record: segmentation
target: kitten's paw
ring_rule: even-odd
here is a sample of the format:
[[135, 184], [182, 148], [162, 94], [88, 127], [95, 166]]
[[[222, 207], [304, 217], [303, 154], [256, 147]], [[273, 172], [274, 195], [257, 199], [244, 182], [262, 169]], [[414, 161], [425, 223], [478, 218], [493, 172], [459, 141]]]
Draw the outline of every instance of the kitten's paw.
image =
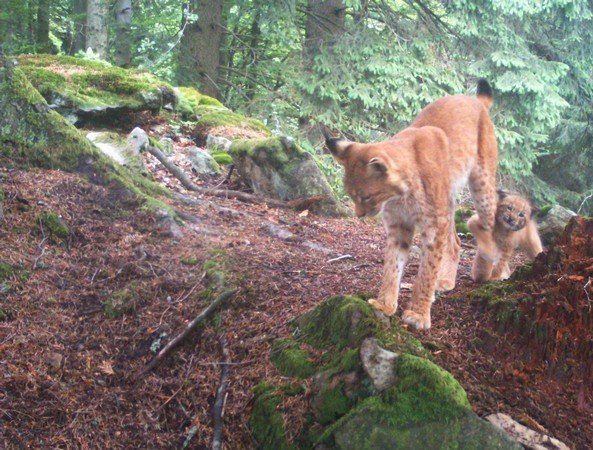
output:
[[446, 292], [451, 290], [455, 288], [455, 280], [449, 280], [443, 279], [437, 281], [436, 290], [437, 291]]
[[394, 315], [396, 310], [396, 306], [391, 307], [375, 299], [369, 299], [368, 302], [371, 305], [375, 308], [383, 312], [383, 313], [389, 317]]
[[421, 330], [425, 330], [430, 328], [431, 324], [430, 314], [422, 315], [411, 310], [407, 310], [403, 312], [402, 318], [403, 322], [410, 325], [416, 329]]

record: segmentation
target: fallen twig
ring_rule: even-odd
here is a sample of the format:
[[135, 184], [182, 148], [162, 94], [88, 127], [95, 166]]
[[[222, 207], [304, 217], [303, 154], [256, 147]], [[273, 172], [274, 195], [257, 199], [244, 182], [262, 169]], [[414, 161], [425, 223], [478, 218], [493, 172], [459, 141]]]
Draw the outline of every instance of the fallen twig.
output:
[[334, 258], [328, 260], [327, 263], [331, 263], [340, 261], [346, 259], [350, 259], [354, 260], [355, 259], [352, 255], [348, 254], [347, 254]]
[[206, 195], [222, 198], [230, 198], [249, 203], [266, 203], [269, 207], [280, 208], [290, 208], [298, 210], [308, 209], [312, 205], [318, 203], [324, 199], [324, 196], [315, 196], [307, 198], [288, 201], [284, 201], [260, 197], [260, 196], [239, 191], [222, 189], [212, 189], [199, 186], [192, 182], [184, 171], [178, 167], [165, 155], [157, 148], [151, 145], [146, 146], [147, 151], [157, 158], [182, 184], [188, 190]]
[[223, 446], [223, 424], [224, 410], [226, 402], [228, 385], [228, 377], [230, 361], [230, 357], [225, 336], [221, 335], [219, 340], [223, 356], [223, 363], [221, 366], [221, 373], [220, 384], [217, 390], [212, 412], [213, 413], [214, 429], [212, 444], [212, 450], [222, 450]]
[[186, 338], [201, 323], [212, 315], [219, 306], [226, 302], [235, 294], [237, 290], [233, 289], [220, 294], [217, 298], [194, 319], [190, 322], [184, 330], [173, 339], [164, 347], [159, 352], [144, 368], [137, 376], [142, 377], [159, 365], [166, 356]]

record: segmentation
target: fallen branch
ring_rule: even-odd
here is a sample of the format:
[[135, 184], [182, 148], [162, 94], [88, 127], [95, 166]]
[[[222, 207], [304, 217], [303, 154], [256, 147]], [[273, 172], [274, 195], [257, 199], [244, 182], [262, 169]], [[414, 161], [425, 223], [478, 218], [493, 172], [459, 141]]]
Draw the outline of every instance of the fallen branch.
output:
[[186, 328], [166, 345], [144, 368], [137, 376], [142, 377], [159, 365], [166, 356], [176, 347], [187, 338], [190, 333], [197, 328], [198, 325], [207, 319], [211, 317], [218, 307], [229, 300], [238, 290], [234, 289], [220, 294], [217, 298], [194, 319], [188, 324]]
[[202, 194], [222, 198], [229, 198], [238, 200], [249, 203], [266, 203], [269, 207], [280, 208], [290, 208], [300, 210], [308, 209], [312, 205], [320, 202], [326, 198], [323, 196], [317, 196], [289, 201], [284, 201], [260, 197], [260, 196], [239, 191], [222, 189], [212, 189], [199, 186], [192, 182], [186, 173], [176, 165], [165, 155], [157, 148], [151, 145], [145, 145], [147, 151], [158, 159], [182, 184], [188, 190]]
[[221, 366], [221, 373], [220, 384], [217, 390], [212, 412], [213, 413], [214, 429], [212, 444], [212, 450], [222, 450], [223, 446], [223, 420], [227, 394], [229, 366], [231, 362], [226, 340], [223, 334], [220, 337], [220, 344], [223, 356], [223, 363]]

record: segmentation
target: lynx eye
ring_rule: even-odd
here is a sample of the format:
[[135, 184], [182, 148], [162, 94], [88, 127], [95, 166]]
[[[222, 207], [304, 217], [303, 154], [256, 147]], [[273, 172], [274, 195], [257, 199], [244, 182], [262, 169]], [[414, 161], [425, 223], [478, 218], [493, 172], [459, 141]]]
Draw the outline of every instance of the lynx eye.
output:
[[517, 215], [519, 215], [519, 217], [523, 218], [525, 216], [524, 212], [521, 212]]
[[507, 210], [509, 210], [509, 211], [513, 209], [511, 205], [507, 205]]
[[361, 202], [366, 203], [370, 201], [371, 200], [371, 196], [367, 195], [366, 196], [362, 196], [361, 198]]

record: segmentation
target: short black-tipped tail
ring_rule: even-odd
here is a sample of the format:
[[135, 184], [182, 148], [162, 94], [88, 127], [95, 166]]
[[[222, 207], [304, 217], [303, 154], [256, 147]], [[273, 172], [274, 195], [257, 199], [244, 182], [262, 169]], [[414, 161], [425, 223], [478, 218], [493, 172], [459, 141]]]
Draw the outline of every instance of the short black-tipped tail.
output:
[[479, 79], [477, 86], [477, 97], [484, 105], [488, 110], [492, 106], [493, 100], [493, 92], [492, 88], [488, 82], [484, 79]]

